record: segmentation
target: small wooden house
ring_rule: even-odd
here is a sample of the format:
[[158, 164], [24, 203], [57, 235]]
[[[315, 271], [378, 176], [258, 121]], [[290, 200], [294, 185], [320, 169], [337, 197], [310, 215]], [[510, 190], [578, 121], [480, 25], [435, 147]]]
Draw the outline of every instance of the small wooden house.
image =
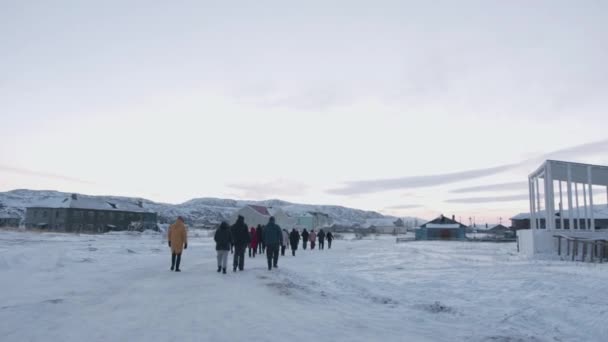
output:
[[458, 222], [453, 218], [451, 219], [441, 215], [434, 220], [427, 222], [415, 230], [416, 240], [466, 240], [466, 226]]
[[0, 215], [0, 227], [4, 227], [15, 228], [19, 227], [19, 226], [21, 219], [18, 217], [9, 215], [1, 214]]
[[275, 217], [276, 222], [281, 228], [290, 229], [296, 224], [296, 221], [285, 213], [282, 209], [278, 208], [250, 204], [252, 205], [247, 205], [236, 212], [232, 215], [229, 223], [234, 224], [239, 216], [243, 216], [246, 224], [250, 227], [255, 227], [259, 225], [265, 226], [269, 221], [270, 217]]
[[332, 221], [329, 215], [321, 212], [314, 212], [310, 211], [312, 212], [307, 212], [297, 217], [296, 218], [296, 226], [299, 228], [305, 228], [309, 230], [315, 229], [326, 228], [332, 226]]

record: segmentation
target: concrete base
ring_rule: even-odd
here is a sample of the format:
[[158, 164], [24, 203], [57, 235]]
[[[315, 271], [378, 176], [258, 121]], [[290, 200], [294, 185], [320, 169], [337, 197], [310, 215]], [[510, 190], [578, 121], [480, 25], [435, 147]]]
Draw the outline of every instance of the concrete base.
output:
[[604, 239], [608, 240], [608, 232], [604, 231], [595, 231], [561, 230], [531, 229], [517, 231], [518, 244], [520, 253], [527, 255], [531, 257], [541, 255], [550, 256], [557, 255], [557, 240], [553, 235], [560, 235], [571, 236], [571, 237]]

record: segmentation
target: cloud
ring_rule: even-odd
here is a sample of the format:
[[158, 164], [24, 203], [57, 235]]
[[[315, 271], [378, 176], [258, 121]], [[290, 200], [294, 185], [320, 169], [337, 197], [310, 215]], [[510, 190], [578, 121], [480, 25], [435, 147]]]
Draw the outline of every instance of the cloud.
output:
[[72, 182], [87, 184], [94, 184], [94, 182], [89, 181], [71, 177], [51, 173], [41, 172], [20, 168], [13, 167], [4, 165], [0, 165], [0, 172], [7, 172], [31, 176], [47, 178], [60, 180]]
[[385, 210], [404, 209], [412, 209], [419, 208], [423, 207], [423, 205], [417, 204], [402, 204], [404, 205], [399, 205], [389, 206], [384, 208]]
[[233, 183], [226, 185], [229, 187], [242, 191], [243, 197], [252, 199], [261, 198], [268, 198], [280, 196], [294, 196], [301, 195], [307, 192], [308, 186], [302, 183], [294, 181], [281, 179], [275, 181], [259, 182]]
[[579, 159], [584, 156], [587, 156], [601, 154], [605, 154], [608, 149], [608, 139], [589, 143], [566, 148], [543, 155], [542, 160], [551, 159]]
[[[413, 176], [389, 179], [368, 180], [345, 182], [344, 187], [326, 190], [327, 193], [335, 195], [354, 195], [402, 189], [430, 187], [440, 185], [448, 184], [490, 176], [521, 167], [533, 167], [547, 159], [574, 159], [579, 160], [583, 157], [597, 155], [603, 153], [608, 150], [608, 139], [600, 141], [578, 145], [544, 154], [515, 163], [502, 165], [494, 167], [457, 172], [440, 174], [421, 176]], [[507, 183], [510, 185], [487, 185], [486, 187], [498, 186], [499, 187], [515, 187], [514, 183]], [[471, 192], [469, 191], [458, 191], [461, 192]]]
[[502, 202], [506, 202], [525, 201], [529, 199], [529, 194], [519, 194], [515, 195], [502, 196], [480, 197], [474, 197], [464, 198], [448, 199], [443, 202], [450, 203], [454, 203], [477, 204], [481, 203]]
[[518, 190], [525, 190], [527, 187], [527, 182], [523, 182], [519, 181], [520, 182], [513, 182], [492, 184], [482, 185], [462, 188], [456, 189], [449, 191], [452, 193], [460, 193], [483, 192], [503, 191]]
[[326, 191], [331, 194], [342, 195], [352, 195], [364, 193], [371, 193], [399, 189], [428, 187], [457, 182], [494, 175], [517, 167], [520, 164], [508, 164], [495, 167], [434, 175], [422, 176], [414, 176], [390, 179], [371, 180], [347, 182], [343, 188], [333, 189]]

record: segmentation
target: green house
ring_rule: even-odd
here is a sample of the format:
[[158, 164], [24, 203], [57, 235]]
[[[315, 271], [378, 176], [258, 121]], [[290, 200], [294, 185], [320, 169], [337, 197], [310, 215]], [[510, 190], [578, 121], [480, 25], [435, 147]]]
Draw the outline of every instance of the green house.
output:
[[466, 226], [458, 222], [453, 218], [451, 219], [441, 215], [439, 217], [420, 226], [415, 232], [415, 240], [466, 240]]

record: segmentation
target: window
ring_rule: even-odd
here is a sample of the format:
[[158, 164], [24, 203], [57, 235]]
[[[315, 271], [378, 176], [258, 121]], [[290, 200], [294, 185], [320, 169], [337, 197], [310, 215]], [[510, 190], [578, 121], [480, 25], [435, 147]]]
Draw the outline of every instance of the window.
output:
[[59, 211], [56, 211], [55, 213], [55, 217], [58, 218], [59, 218]]
[[44, 217], [47, 217], [48, 212], [45, 210], [42, 212], [42, 216]]

